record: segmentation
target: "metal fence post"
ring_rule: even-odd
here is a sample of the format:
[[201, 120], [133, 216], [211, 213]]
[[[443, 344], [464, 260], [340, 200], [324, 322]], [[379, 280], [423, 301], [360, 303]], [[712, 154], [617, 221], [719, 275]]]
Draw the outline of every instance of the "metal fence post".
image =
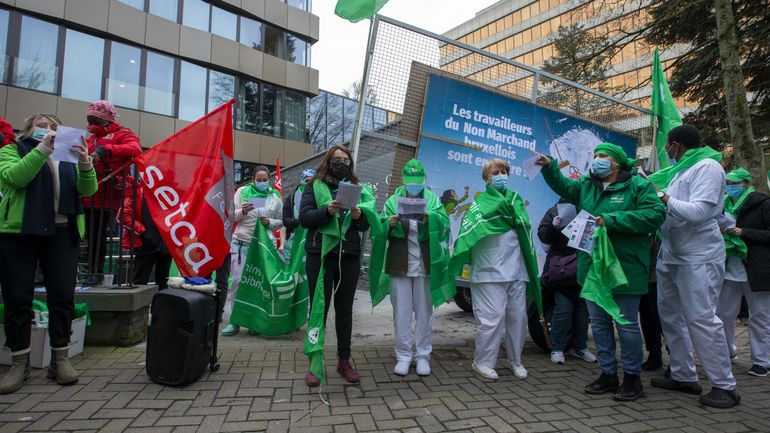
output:
[[351, 143], [354, 167], [358, 159], [360, 144], [360, 140], [362, 128], [362, 120], [365, 109], [366, 97], [369, 86], [368, 80], [370, 75], [371, 61], [374, 51], [376, 40], [376, 36], [379, 25], [379, 15], [376, 16], [370, 20], [370, 28], [363, 74], [360, 86], [360, 90], [359, 101], [357, 109], [353, 134], [351, 138]]

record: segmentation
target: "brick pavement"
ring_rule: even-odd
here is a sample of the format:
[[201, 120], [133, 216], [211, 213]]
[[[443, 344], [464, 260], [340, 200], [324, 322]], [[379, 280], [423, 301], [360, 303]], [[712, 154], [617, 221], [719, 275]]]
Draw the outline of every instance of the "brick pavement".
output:
[[[733, 410], [723, 411], [701, 407], [695, 397], [645, 387], [646, 396], [634, 403], [617, 403], [608, 396], [586, 396], [581, 387], [598, 376], [598, 366], [567, 357], [567, 365], [557, 366], [531, 342], [527, 342], [523, 360], [531, 375], [525, 380], [517, 379], [499, 362], [500, 381], [484, 382], [472, 374], [472, 316], [443, 307], [433, 327], [443, 329], [464, 323], [463, 327], [434, 347], [433, 374], [423, 379], [411, 372], [405, 379], [392, 374], [391, 328], [382, 328], [380, 340], [361, 334], [354, 338], [353, 360], [363, 377], [359, 385], [345, 384], [334, 371], [334, 350], [326, 350], [329, 384], [322, 390], [329, 406], [322, 403], [317, 390], [308, 389], [303, 382], [308, 363], [297, 340], [238, 338], [224, 342], [221, 359], [222, 369], [216, 373], [206, 373], [201, 380], [182, 389], [166, 387], [151, 382], [144, 372], [144, 348], [89, 348], [73, 360], [81, 376], [79, 385], [61, 388], [45, 378], [45, 370], [33, 370], [33, 380], [17, 393], [0, 397], [0, 433], [21, 431], [30, 432], [72, 431], [87, 432], [342, 432], [387, 431], [416, 432], [466, 431], [481, 432], [713, 432], [770, 431], [770, 378], [755, 378], [744, 374], [749, 365], [746, 343], [746, 327], [738, 327], [739, 360], [734, 367], [744, 402]], [[373, 315], [370, 308], [358, 313], [372, 316], [367, 322], [379, 322], [388, 317], [388, 308], [378, 306]], [[367, 323], [357, 316], [355, 323]], [[652, 375], [642, 377], [647, 384]]]

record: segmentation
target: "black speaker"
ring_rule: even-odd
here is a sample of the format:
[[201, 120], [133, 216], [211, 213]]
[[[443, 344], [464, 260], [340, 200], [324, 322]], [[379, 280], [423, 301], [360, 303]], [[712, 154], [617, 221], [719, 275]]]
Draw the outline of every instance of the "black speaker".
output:
[[203, 373], [211, 360], [213, 369], [213, 354], [217, 334], [216, 313], [216, 302], [213, 296], [203, 293], [181, 289], [168, 288], [155, 294], [151, 306], [151, 319], [148, 332], [146, 355], [146, 372], [151, 379], [161, 384], [175, 386], [182, 386], [197, 380]]

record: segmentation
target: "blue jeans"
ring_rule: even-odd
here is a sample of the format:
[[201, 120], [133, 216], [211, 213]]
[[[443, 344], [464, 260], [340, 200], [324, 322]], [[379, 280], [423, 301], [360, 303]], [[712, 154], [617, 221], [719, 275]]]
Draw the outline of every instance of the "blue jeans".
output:
[[[621, 350], [621, 357], [624, 373], [629, 374], [639, 375], [643, 358], [643, 344], [640, 329], [638, 323], [638, 315], [640, 296], [621, 296], [615, 295], [614, 299], [620, 308], [621, 315], [632, 323], [625, 325], [617, 324]], [[612, 375], [617, 374], [616, 343], [613, 328], [613, 318], [594, 302], [587, 301], [592, 330], [598, 354], [599, 367], [603, 373]]]
[[551, 322], [551, 335], [552, 351], [563, 352], [565, 348], [570, 329], [572, 332], [572, 342], [574, 350], [583, 350], [587, 348], [588, 314], [586, 303], [582, 298], [575, 303], [568, 297], [557, 291], [554, 291], [554, 298], [555, 306]]

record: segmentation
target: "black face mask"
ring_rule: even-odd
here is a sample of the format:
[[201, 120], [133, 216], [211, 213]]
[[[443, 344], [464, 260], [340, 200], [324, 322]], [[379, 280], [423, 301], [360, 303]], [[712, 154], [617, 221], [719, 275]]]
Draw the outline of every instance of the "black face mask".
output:
[[341, 163], [333, 163], [331, 167], [331, 172], [333, 177], [338, 180], [342, 180], [348, 177], [350, 173], [350, 169], [348, 165], [340, 162]]

